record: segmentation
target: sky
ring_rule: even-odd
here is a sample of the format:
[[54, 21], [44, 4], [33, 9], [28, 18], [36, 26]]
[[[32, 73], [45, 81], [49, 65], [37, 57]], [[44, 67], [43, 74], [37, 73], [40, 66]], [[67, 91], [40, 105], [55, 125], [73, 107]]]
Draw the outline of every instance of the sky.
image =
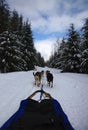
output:
[[74, 24], [76, 29], [80, 29], [82, 26], [84, 22], [85, 18], [87, 18], [88, 16], [88, 0], [7, 0], [8, 3], [11, 10], [12, 10], [16, 9], [20, 15], [21, 13], [26, 21], [28, 19], [31, 24], [31, 27], [33, 35], [35, 48], [40, 52], [43, 57], [44, 57], [45, 61], [49, 59], [50, 55], [54, 52], [54, 46], [58, 38], [59, 39], [61, 40], [64, 36], [65, 37], [71, 23], [73, 23]]

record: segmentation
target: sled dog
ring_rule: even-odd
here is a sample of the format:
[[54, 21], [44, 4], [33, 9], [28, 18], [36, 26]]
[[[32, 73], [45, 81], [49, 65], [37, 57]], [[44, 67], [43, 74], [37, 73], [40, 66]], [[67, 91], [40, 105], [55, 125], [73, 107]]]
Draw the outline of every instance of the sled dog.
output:
[[47, 85], [51, 87], [53, 87], [53, 74], [49, 72], [51, 71], [47, 70], [46, 73]]
[[35, 80], [35, 85], [39, 87], [41, 85], [43, 74], [44, 76], [44, 72], [43, 69], [40, 73], [38, 70], [35, 74], [33, 71], [33, 75]]

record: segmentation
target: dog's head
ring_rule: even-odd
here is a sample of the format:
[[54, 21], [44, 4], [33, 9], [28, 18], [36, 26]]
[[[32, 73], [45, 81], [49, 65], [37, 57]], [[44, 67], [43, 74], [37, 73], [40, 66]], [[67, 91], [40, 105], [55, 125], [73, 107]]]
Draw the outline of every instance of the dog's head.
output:
[[48, 69], [46, 72], [46, 77], [49, 72], [50, 74], [50, 71]]
[[41, 78], [44, 74], [44, 71], [42, 69], [41, 74]]

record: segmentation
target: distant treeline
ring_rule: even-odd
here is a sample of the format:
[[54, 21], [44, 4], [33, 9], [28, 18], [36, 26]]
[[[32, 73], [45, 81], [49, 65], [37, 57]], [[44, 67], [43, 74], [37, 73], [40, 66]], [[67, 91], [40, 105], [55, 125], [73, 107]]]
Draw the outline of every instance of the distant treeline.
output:
[[88, 18], [86, 18], [83, 26], [80, 30], [81, 31], [77, 31], [74, 26], [74, 24], [71, 24], [68, 30], [68, 32], [65, 39], [64, 37], [60, 43], [59, 40], [57, 40], [58, 46], [56, 50], [53, 55], [52, 55], [47, 63], [48, 66], [51, 67], [58, 68], [62, 70], [62, 72], [70, 72], [87, 73], [88, 75]]
[[34, 46], [33, 33], [32, 35], [31, 25], [28, 20], [24, 21], [23, 18], [23, 16], [18, 14], [18, 12], [16, 10], [10, 11], [10, 9], [6, 0], [0, 0], [0, 72], [2, 73], [18, 71], [27, 71], [33, 69], [34, 69], [35, 65], [42, 66], [44, 66], [45, 65], [43, 57], [41, 57], [41, 54], [37, 52]]

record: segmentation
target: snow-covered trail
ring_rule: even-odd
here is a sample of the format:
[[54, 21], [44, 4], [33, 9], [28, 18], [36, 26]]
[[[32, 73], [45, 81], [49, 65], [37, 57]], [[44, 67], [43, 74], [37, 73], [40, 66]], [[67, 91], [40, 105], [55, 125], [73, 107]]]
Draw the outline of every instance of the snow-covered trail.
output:
[[[87, 101], [88, 99], [88, 75], [82, 74], [64, 73], [60, 73], [60, 71], [56, 69], [47, 68], [43, 68], [37, 67], [38, 72], [39, 71], [44, 70], [44, 71], [48, 69], [49, 70], [53, 73], [54, 77], [54, 84], [53, 88], [49, 88], [46, 83], [46, 79], [44, 76], [43, 85], [43, 89], [51, 94], [51, 96], [59, 101], [63, 109], [68, 116], [69, 119], [73, 127], [77, 130], [87, 130], [88, 128], [88, 105]], [[16, 112], [19, 107], [20, 103], [20, 101], [26, 98], [34, 92], [35, 90], [40, 89], [34, 85], [33, 71], [29, 71], [27, 72], [19, 72], [4, 74], [0, 74], [0, 115], [0, 126], [12, 115]]]

